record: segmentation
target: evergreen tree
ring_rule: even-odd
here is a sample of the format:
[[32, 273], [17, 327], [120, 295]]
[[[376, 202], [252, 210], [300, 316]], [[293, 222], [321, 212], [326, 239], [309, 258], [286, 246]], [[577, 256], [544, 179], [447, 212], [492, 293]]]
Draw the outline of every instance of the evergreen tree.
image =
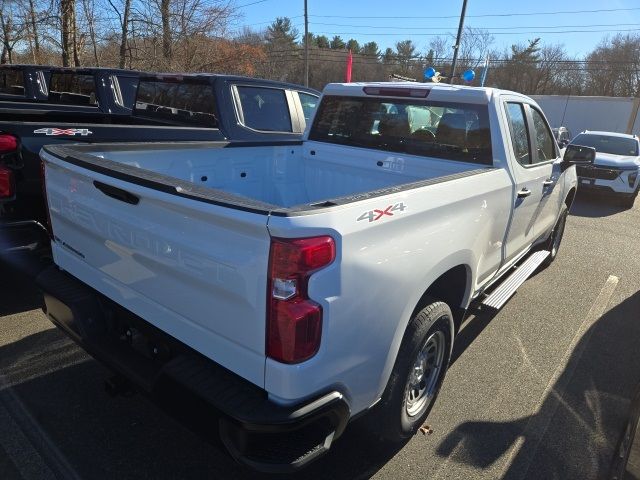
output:
[[340, 36], [336, 35], [337, 36], [334, 36], [330, 43], [330, 45], [331, 49], [340, 50], [341, 50], [345, 49], [346, 45], [344, 41]]

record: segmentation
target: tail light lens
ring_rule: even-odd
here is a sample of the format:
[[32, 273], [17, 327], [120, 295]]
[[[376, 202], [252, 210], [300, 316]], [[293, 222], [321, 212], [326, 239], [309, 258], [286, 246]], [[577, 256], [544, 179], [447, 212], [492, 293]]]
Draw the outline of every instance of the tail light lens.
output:
[[0, 133], [0, 154], [3, 154], [18, 151], [18, 138], [10, 134]]
[[14, 197], [15, 193], [15, 181], [13, 171], [6, 167], [0, 165], [0, 199], [8, 199]]
[[322, 307], [308, 298], [308, 282], [312, 273], [330, 264], [335, 258], [336, 253], [334, 240], [329, 236], [295, 239], [272, 238], [269, 263], [267, 336], [266, 349], [268, 357], [283, 363], [299, 363], [315, 355], [320, 345], [322, 326]]

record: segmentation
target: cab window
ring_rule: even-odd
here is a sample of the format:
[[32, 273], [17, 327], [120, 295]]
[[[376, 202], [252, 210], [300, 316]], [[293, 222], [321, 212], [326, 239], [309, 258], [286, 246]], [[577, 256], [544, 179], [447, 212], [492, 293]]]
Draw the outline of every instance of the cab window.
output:
[[3, 69], [0, 73], [0, 94], [9, 95], [24, 96], [25, 92], [23, 74], [22, 70], [14, 69]]
[[256, 130], [265, 131], [292, 132], [292, 125], [289, 111], [289, 107], [284, 90], [276, 88], [238, 86], [237, 88], [245, 126]]
[[525, 113], [523, 104], [517, 103], [512, 103], [510, 102], [506, 104], [506, 108], [513, 150], [516, 160], [522, 165], [531, 165], [531, 160], [530, 145]]
[[319, 99], [317, 96], [302, 92], [297, 91], [301, 105], [306, 123], [308, 124], [318, 104]]
[[93, 75], [70, 72], [53, 72], [50, 77], [48, 98], [48, 102], [69, 105], [73, 105], [98, 106], [95, 83]]
[[535, 162], [537, 163], [544, 162], [555, 159], [557, 155], [554, 144], [555, 143], [551, 132], [544, 118], [540, 112], [534, 108], [532, 106], [530, 110], [532, 116], [534, 132], [535, 132], [536, 152]]

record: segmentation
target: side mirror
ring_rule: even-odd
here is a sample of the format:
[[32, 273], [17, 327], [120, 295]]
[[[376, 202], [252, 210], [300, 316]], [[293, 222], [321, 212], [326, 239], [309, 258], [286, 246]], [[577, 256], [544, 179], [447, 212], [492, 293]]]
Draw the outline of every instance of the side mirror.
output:
[[580, 165], [593, 164], [596, 152], [595, 148], [577, 145], [570, 144], [566, 146], [563, 158], [563, 162], [567, 167], [573, 164]]

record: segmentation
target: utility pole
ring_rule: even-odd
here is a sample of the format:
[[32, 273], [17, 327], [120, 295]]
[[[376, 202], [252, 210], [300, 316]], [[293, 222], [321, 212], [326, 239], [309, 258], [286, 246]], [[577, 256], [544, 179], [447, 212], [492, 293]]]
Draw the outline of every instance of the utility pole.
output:
[[454, 46], [454, 53], [452, 63], [451, 75], [450, 76], [449, 83], [452, 84], [455, 77], [456, 66], [457, 62], [464, 25], [464, 21], [466, 12], [467, 0], [463, 0], [463, 3], [457, 35], [456, 42]]
[[309, 85], [309, 48], [308, 44], [309, 40], [308, 33], [308, 15], [307, 0], [304, 0], [304, 30], [305, 28], [304, 37], [304, 84], [307, 88]]

